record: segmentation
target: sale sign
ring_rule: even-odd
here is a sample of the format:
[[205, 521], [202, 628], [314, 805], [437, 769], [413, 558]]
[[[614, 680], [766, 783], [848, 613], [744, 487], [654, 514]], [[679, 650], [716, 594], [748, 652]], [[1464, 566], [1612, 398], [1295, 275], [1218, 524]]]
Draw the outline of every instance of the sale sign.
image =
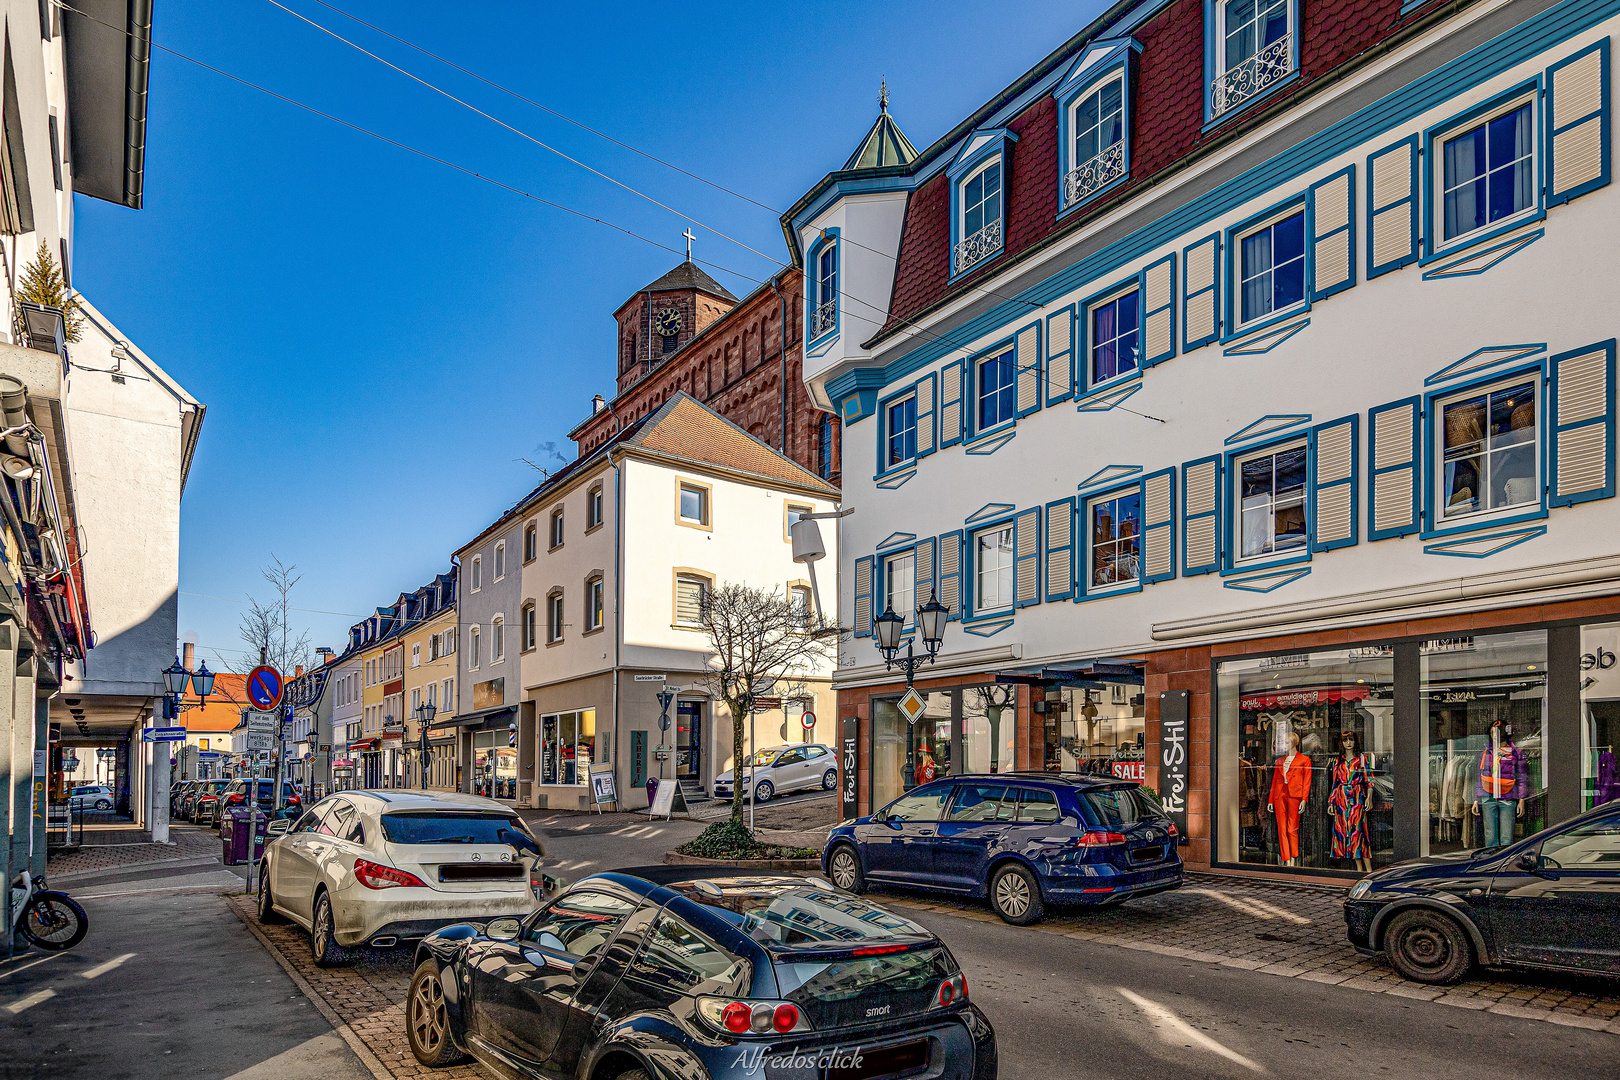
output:
[[1145, 760], [1136, 760], [1134, 761], [1115, 761], [1111, 763], [1112, 774], [1116, 778], [1139, 783], [1146, 783], [1146, 769]]

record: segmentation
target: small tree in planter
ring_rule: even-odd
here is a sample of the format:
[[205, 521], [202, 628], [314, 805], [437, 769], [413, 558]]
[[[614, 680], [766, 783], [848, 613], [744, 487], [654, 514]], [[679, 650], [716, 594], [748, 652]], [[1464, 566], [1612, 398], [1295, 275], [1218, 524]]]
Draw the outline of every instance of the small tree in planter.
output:
[[23, 271], [16, 293], [19, 300], [60, 309], [63, 315], [65, 340], [70, 343], [81, 341], [85, 317], [80, 309], [80, 302], [66, 284], [61, 271], [43, 238], [39, 244], [35, 258]]
[[768, 590], [739, 583], [727, 583], [709, 591], [703, 601], [702, 618], [712, 651], [706, 683], [714, 699], [724, 703], [732, 718], [732, 744], [736, 786], [729, 831], [748, 835], [743, 824], [742, 770], [745, 726], [762, 687], [774, 684], [777, 693], [785, 697], [801, 687], [809, 676], [833, 663], [839, 629], [795, 604], [781, 589]]

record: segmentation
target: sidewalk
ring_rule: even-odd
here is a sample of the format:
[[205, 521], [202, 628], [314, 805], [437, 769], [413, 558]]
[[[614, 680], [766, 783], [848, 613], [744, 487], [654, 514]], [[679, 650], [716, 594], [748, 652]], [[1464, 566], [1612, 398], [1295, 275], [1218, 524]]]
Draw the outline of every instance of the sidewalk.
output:
[[153, 843], [148, 832], [127, 824], [119, 826], [104, 826], [93, 829], [87, 828], [85, 845], [74, 851], [50, 856], [45, 873], [49, 879], [116, 867], [207, 856], [219, 856], [221, 849], [220, 840], [214, 830], [185, 825], [171, 826], [168, 844]]
[[[1362, 957], [1346, 942], [1342, 910], [1344, 889], [1241, 880], [1227, 877], [1190, 874], [1181, 889], [1102, 909], [1049, 909], [1045, 921], [1028, 930], [1286, 977], [1620, 1034], [1620, 982], [1519, 972], [1500, 977], [1485, 972], [1452, 987], [1440, 988], [1405, 981], [1381, 958]], [[985, 903], [873, 888], [881, 903], [900, 909], [935, 911], [991, 923], [1001, 922]]]

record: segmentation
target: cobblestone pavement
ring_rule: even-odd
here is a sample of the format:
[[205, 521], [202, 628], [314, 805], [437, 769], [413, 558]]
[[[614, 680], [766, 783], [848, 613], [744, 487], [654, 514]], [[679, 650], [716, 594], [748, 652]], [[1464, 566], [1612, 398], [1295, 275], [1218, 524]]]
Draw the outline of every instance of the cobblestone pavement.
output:
[[[1346, 941], [1342, 911], [1343, 889], [1248, 881], [1214, 876], [1190, 875], [1184, 888], [1105, 909], [1049, 911], [1046, 920], [1029, 930], [1225, 966], [1501, 1014], [1620, 1034], [1620, 982], [1530, 973], [1501, 977], [1488, 972], [1448, 988], [1433, 987], [1404, 980], [1383, 959], [1360, 956]], [[989, 922], [1000, 922], [984, 903], [874, 889], [888, 906], [938, 911]]]
[[166, 844], [153, 843], [146, 832], [134, 829], [128, 832], [129, 840], [117, 843], [99, 842], [83, 846], [75, 851], [52, 855], [47, 862], [47, 877], [65, 877], [81, 873], [131, 865], [220, 855], [222, 842], [213, 830], [190, 826], [177, 826], [170, 829], [170, 842]]

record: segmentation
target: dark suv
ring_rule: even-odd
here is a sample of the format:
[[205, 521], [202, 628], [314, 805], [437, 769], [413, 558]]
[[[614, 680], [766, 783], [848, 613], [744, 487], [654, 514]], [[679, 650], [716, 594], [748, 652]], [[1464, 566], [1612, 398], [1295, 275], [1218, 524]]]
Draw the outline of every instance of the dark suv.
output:
[[1137, 784], [1107, 778], [1045, 773], [1004, 773], [959, 776], [920, 786], [870, 816], [835, 826], [822, 855], [823, 867], [838, 887], [859, 894], [869, 881], [919, 887], [987, 898], [1002, 920], [1021, 926], [1040, 920], [1046, 903], [1099, 905], [1180, 887], [1184, 878], [1177, 829], [1153, 796]]
[[[210, 821], [216, 828], [222, 826], [225, 813], [234, 808], [246, 808], [249, 786], [252, 785], [258, 808], [261, 813], [268, 815], [275, 810], [274, 781], [269, 779], [238, 779], [230, 782], [220, 794]], [[295, 810], [294, 817], [300, 805], [300, 798], [292, 784], [284, 781], [282, 804]]]

